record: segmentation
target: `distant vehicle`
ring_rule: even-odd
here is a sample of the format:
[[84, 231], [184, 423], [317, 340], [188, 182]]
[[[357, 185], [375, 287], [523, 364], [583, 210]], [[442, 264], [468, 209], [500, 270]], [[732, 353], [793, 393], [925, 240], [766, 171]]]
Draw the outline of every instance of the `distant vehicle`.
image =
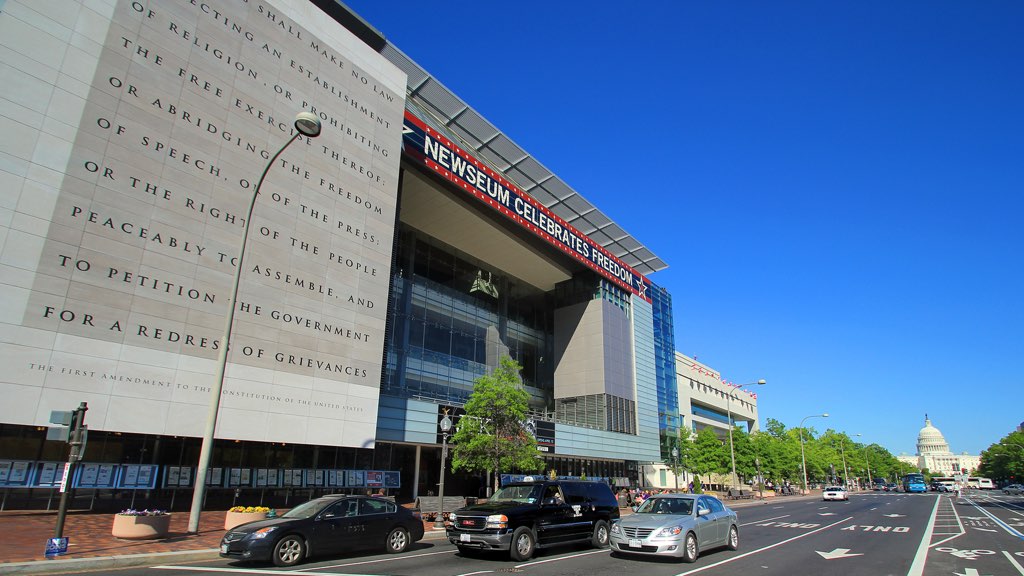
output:
[[888, 483], [887, 485], [886, 483], [884, 490], [890, 492], [897, 492], [899, 488], [897, 484], [895, 483]]
[[917, 473], [911, 473], [903, 476], [902, 483], [903, 491], [910, 493], [922, 493], [927, 492], [927, 486], [923, 474]]
[[278, 566], [294, 566], [314, 554], [321, 555], [340, 554], [355, 548], [380, 548], [392, 553], [404, 552], [412, 542], [423, 539], [424, 525], [419, 515], [387, 499], [358, 496], [324, 496], [299, 505], [278, 517], [246, 523], [229, 530], [221, 540], [220, 553], [222, 557], [246, 561], [271, 561]]
[[652, 497], [644, 501], [634, 513], [623, 517], [612, 525], [610, 536], [610, 544], [612, 551], [618, 554], [677, 557], [688, 563], [695, 562], [701, 551], [723, 546], [735, 551], [738, 547], [738, 518], [737, 513], [712, 496], [695, 494], [666, 494]]
[[982, 477], [978, 477], [977, 480], [977, 488], [981, 490], [994, 490], [995, 487], [991, 479]]
[[849, 499], [848, 493], [845, 488], [838, 486], [824, 487], [823, 494], [823, 500], [828, 501], [833, 500], [848, 501]]
[[1003, 493], [1010, 495], [1021, 495], [1024, 491], [1024, 485], [1018, 484], [1011, 484], [1006, 486], [1002, 488]]

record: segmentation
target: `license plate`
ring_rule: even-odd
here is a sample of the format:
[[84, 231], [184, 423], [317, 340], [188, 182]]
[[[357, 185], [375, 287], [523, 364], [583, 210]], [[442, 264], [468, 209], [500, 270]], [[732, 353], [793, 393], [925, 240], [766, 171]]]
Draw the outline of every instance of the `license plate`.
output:
[[632, 548], [641, 548], [642, 544], [640, 539], [629, 539], [628, 546]]
[[228, 545], [226, 544], [222, 544], [220, 547], [220, 552], [226, 554], [228, 551]]
[[460, 542], [471, 542], [471, 535], [469, 534], [460, 534]]

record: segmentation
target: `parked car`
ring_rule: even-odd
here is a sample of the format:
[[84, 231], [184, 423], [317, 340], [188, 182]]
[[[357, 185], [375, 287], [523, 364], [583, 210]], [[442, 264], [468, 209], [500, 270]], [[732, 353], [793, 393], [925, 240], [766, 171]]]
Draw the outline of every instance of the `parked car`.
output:
[[680, 558], [685, 562], [695, 562], [702, 550], [724, 546], [735, 551], [739, 546], [737, 514], [714, 496], [693, 494], [665, 494], [651, 497], [640, 505], [633, 514], [624, 517], [612, 525], [610, 539], [611, 550], [616, 553], [635, 555], [669, 556]]
[[499, 489], [486, 502], [463, 507], [452, 512], [446, 522], [446, 536], [465, 555], [478, 551], [507, 551], [514, 561], [523, 561], [532, 557], [536, 549], [574, 542], [589, 542], [596, 547], [608, 546], [610, 525], [619, 518], [618, 502], [608, 485], [601, 482], [558, 480], [536, 480], [528, 476], [526, 481], [508, 484]]
[[1005, 486], [1002, 490], [1005, 494], [1014, 495], [1021, 495], [1024, 491], [1024, 485], [1018, 484], [1012, 484]]
[[844, 487], [838, 486], [824, 487], [822, 494], [825, 501], [835, 500], [844, 501], [848, 501], [849, 497], [848, 493]]
[[889, 483], [885, 485], [885, 491], [890, 492], [898, 492], [899, 490], [899, 486], [895, 483]]
[[292, 566], [314, 555], [337, 554], [358, 548], [382, 548], [392, 553], [404, 552], [411, 543], [423, 539], [424, 527], [418, 512], [413, 512], [387, 499], [359, 496], [332, 495], [315, 499], [299, 505], [278, 517], [248, 523], [233, 528], [222, 537], [219, 556], [246, 561], [271, 561], [278, 566]]

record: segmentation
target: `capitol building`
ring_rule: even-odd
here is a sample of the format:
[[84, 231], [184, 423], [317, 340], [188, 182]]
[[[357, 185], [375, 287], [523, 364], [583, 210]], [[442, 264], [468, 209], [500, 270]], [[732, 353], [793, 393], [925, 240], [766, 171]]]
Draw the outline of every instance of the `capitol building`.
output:
[[917, 455], [900, 454], [897, 459], [921, 469], [926, 469], [934, 476], [941, 476], [952, 475], [966, 469], [972, 476], [980, 465], [981, 459], [980, 455], [971, 455], [966, 453], [956, 454], [952, 453], [947, 442], [939, 429], [934, 426], [926, 413], [924, 427], [919, 431], [917, 443]]

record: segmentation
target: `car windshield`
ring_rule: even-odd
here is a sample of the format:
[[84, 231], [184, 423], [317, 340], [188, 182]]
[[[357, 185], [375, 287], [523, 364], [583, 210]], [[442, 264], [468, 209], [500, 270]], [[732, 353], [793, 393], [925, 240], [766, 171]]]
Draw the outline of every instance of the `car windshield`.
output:
[[693, 506], [693, 500], [688, 498], [652, 498], [643, 502], [637, 510], [637, 513], [659, 514], [680, 515], [691, 515]]
[[510, 501], [522, 503], [535, 503], [539, 500], [542, 487], [542, 485], [510, 485], [497, 490], [488, 501]]
[[315, 499], [299, 505], [285, 513], [280, 517], [287, 518], [310, 518], [314, 516], [330, 504], [336, 501], [335, 499]]
[[824, 490], [829, 491], [842, 491], [845, 489], [841, 487], [829, 487]]

